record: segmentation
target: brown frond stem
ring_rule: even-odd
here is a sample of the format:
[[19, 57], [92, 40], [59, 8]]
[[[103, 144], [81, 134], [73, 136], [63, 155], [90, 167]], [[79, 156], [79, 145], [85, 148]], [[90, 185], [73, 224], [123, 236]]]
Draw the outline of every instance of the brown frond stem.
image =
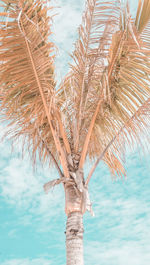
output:
[[38, 129], [38, 134], [42, 142], [42, 143], [45, 147], [47, 151], [51, 157], [59, 174], [59, 175], [62, 179], [64, 176], [64, 175], [59, 166], [54, 156], [48, 147], [47, 142], [46, 144], [46, 140], [45, 142], [44, 140], [40, 134], [39, 130]]
[[60, 115], [60, 113], [58, 112], [56, 112], [57, 122], [58, 120], [61, 135], [63, 139], [64, 145], [68, 154], [72, 153], [71, 152], [71, 149], [69, 144], [67, 136], [65, 131], [64, 128]]
[[139, 17], [141, 12], [142, 4], [142, 0], [139, 0], [138, 5], [136, 17], [135, 22], [136, 27], [138, 25]]
[[36, 81], [37, 82], [40, 93], [43, 103], [44, 107], [47, 117], [52, 133], [55, 143], [57, 150], [59, 154], [60, 160], [64, 171], [64, 175], [67, 177], [69, 177], [69, 172], [68, 170], [66, 158], [63, 150], [61, 146], [61, 144], [53, 126], [52, 122], [52, 118], [51, 114], [48, 110], [46, 102], [42, 88], [40, 82], [36, 69], [32, 55], [28, 41], [25, 36], [26, 36], [25, 30], [22, 21], [20, 17], [20, 23], [24, 36], [26, 45], [31, 62], [33, 69]]
[[120, 35], [122, 35], [116, 49], [114, 58], [113, 59], [109, 66], [108, 71], [108, 81], [111, 76], [113, 70], [113, 66], [114, 66], [118, 56], [118, 54], [120, 50], [124, 40], [124, 37], [126, 33], [126, 31], [125, 31]]
[[60, 177], [64, 177], [64, 176], [55, 158], [51, 151], [49, 149], [47, 145], [43, 139], [42, 142], [44, 144], [47, 151], [50, 155], [53, 161], [58, 172], [60, 176]]
[[[116, 139], [117, 137], [117, 135], [114, 137], [113, 138], [106, 147], [100, 155], [99, 157], [94, 164], [89, 173], [85, 183], [85, 186], [88, 186], [88, 184], [94, 172], [100, 161], [101, 161], [108, 149], [113, 143]], [[122, 131], [124, 127], [120, 130]]]
[[79, 168], [83, 168], [83, 167], [85, 160], [87, 152], [90, 139], [93, 128], [94, 127], [96, 118], [100, 108], [100, 106], [103, 100], [101, 98], [98, 103], [94, 114], [89, 127], [88, 130], [88, 132], [85, 139], [84, 145], [82, 150], [81, 157], [79, 165]]
[[[96, 5], [96, 0], [94, 0], [92, 5], [91, 8], [89, 6], [91, 18], [88, 26], [87, 39], [85, 50], [85, 62], [83, 72], [84, 70], [83, 76], [81, 90], [81, 98], [79, 108], [78, 120], [77, 127], [77, 134], [75, 146], [75, 152], [79, 151], [78, 150], [79, 142], [80, 129], [81, 123], [81, 119], [82, 113], [81, 115], [82, 110], [83, 96], [84, 91], [85, 87], [85, 83], [86, 71], [88, 58], [87, 57], [89, 46], [89, 42], [90, 38], [91, 30], [92, 23], [94, 10]], [[89, 3], [88, 5], [90, 5]]]

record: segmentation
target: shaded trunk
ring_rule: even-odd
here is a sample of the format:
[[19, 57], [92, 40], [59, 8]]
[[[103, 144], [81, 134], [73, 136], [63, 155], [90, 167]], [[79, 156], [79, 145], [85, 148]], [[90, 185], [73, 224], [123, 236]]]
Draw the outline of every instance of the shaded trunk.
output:
[[83, 254], [83, 214], [80, 212], [76, 211], [74, 212], [70, 212], [68, 215], [66, 227], [66, 249], [67, 265], [84, 265]]

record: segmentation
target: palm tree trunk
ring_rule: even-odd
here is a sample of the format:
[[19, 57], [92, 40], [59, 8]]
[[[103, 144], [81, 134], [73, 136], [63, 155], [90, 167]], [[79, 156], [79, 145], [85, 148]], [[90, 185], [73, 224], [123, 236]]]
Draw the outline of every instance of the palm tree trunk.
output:
[[83, 257], [83, 220], [82, 205], [82, 201], [81, 194], [79, 194], [73, 185], [65, 185], [65, 190], [66, 206], [65, 210], [67, 215], [66, 234], [66, 251], [67, 265], [82, 265], [84, 264]]
[[66, 249], [67, 265], [84, 265], [83, 254], [83, 214], [81, 213], [82, 212], [76, 211], [68, 214], [67, 222], [66, 227]]

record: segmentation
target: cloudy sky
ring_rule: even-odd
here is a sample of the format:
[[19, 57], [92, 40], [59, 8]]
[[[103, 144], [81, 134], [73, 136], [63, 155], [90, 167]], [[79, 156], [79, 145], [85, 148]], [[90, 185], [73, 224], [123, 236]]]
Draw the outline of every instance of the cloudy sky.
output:
[[[49, 169], [46, 165], [44, 168], [39, 164], [36, 172], [33, 172], [31, 163], [28, 156], [21, 160], [19, 145], [15, 147], [12, 154], [11, 144], [8, 140], [0, 144], [0, 249], [0, 265], [65, 265], [65, 227], [66, 217], [64, 211], [64, 195], [62, 186], [57, 187], [46, 196], [43, 191], [43, 184], [51, 179], [56, 178], [56, 173], [54, 169]], [[90, 184], [90, 191], [95, 217], [92, 217], [87, 213], [84, 218], [85, 231], [84, 235], [85, 255], [85, 265], [149, 265], [150, 256], [150, 161], [148, 153], [142, 154], [137, 150], [127, 152], [126, 163], [127, 179], [112, 181], [109, 171], [101, 162], [96, 171]], [[68, 69], [69, 55], [73, 48], [73, 43], [75, 42], [78, 26], [81, 21], [81, 16], [84, 5], [84, 0], [55, 0], [53, 4], [57, 7], [56, 11], [57, 15], [54, 20], [54, 40], [59, 48], [58, 57], [56, 62], [57, 68], [57, 78], [60, 80]], [[132, 12], [136, 10], [137, 0], [132, 1]], [[85, 172], [87, 173], [90, 165], [86, 165]], [[4, 128], [0, 127], [0, 133]]]

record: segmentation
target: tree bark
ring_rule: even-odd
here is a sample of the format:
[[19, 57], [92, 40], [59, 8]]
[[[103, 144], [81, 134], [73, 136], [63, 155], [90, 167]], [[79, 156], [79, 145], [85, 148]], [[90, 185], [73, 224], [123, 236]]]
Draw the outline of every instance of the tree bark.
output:
[[84, 265], [83, 252], [83, 215], [82, 213], [78, 211], [73, 211], [75, 212], [70, 212], [68, 215], [66, 227], [66, 251], [67, 265]]

